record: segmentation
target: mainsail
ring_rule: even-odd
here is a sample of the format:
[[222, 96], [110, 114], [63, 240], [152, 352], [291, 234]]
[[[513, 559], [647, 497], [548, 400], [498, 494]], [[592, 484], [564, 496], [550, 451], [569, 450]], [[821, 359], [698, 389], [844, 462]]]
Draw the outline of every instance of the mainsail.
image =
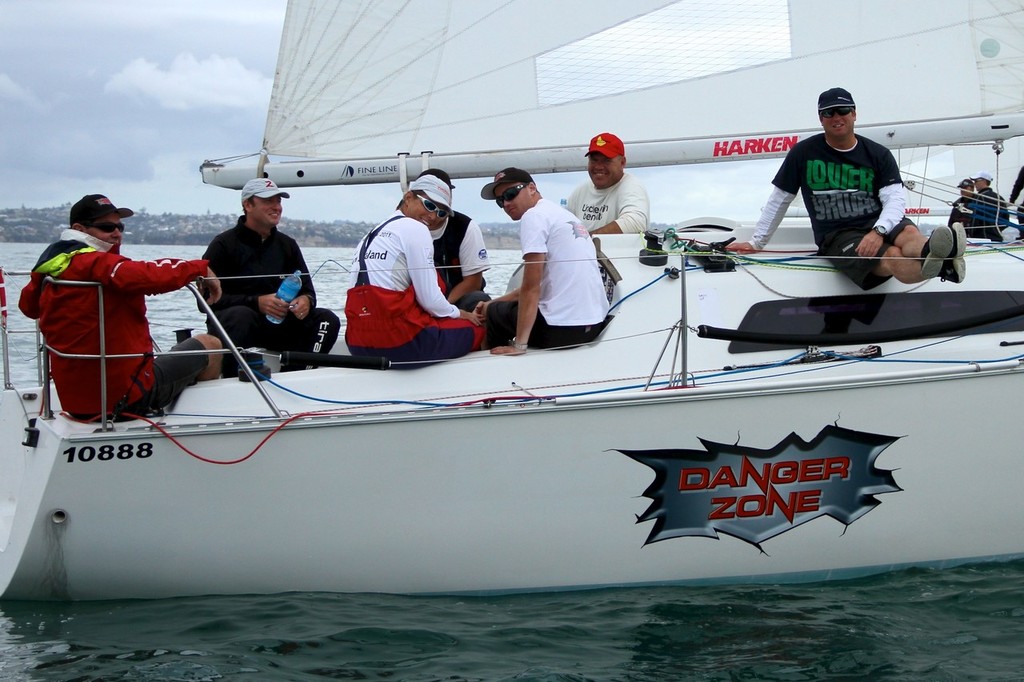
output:
[[[583, 145], [595, 131], [613, 130], [628, 143], [630, 167], [781, 157], [797, 140], [820, 131], [812, 108], [817, 92], [839, 84], [855, 93], [859, 106], [858, 131], [896, 150], [955, 144], [1001, 144], [1024, 133], [1024, 6], [1016, 0], [866, 0], [842, 8], [810, 0], [632, 1], [628, 3], [567, 0], [368, 0], [354, 1], [292, 0], [288, 7], [262, 153], [283, 159], [260, 168], [282, 186], [400, 182], [430, 163], [441, 165], [454, 177], [485, 177], [504, 165], [521, 165], [539, 173], [581, 170]], [[259, 172], [255, 159], [242, 163], [204, 162], [204, 181], [236, 189]], [[900, 164], [927, 167], [924, 155], [908, 151]]]

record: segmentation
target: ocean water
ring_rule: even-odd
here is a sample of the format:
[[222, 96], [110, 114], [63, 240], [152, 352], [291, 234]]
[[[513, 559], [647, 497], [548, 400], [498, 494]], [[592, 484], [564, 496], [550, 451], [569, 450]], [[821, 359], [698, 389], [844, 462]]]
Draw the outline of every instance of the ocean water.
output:
[[325, 680], [479, 681], [688, 680], [725, 681], [752, 680], [1024, 680], [1024, 562], [980, 565], [942, 571], [911, 570], [846, 582], [798, 585], [639, 588], [475, 598], [302, 593], [141, 601], [58, 603], [0, 602], [0, 680]]
[[[910, 570], [856, 580], [816, 584], [637, 588], [490, 597], [425, 597], [304, 593], [105, 602], [53, 603], [0, 602], [0, 680], [399, 680], [403, 681], [762, 680], [1024, 680], [1024, 562], [982, 564], [941, 571]], [[304, 249], [322, 304], [340, 311], [351, 253], [348, 249]], [[161, 345], [172, 345], [175, 328], [204, 325], [188, 295], [171, 294], [148, 299], [154, 336]], [[23, 276], [9, 279], [7, 293], [15, 335], [11, 339], [12, 372], [17, 382], [34, 378], [34, 336], [14, 311]], [[0, 264], [7, 270], [29, 270], [44, 245], [4, 244]], [[137, 258], [201, 255], [202, 247], [125, 247], [125, 254]], [[498, 252], [489, 291], [500, 293], [519, 256], [515, 252]]]

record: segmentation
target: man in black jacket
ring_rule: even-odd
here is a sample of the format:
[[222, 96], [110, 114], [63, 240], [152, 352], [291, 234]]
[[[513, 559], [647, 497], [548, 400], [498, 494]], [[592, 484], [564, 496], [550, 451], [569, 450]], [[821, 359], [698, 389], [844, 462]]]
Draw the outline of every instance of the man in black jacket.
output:
[[949, 218], [947, 222], [948, 227], [952, 227], [954, 223], [959, 223], [964, 226], [970, 225], [973, 217], [973, 212], [968, 207], [968, 203], [973, 199], [975, 186], [973, 180], [969, 178], [964, 178], [958, 185], [961, 196], [956, 199], [952, 204]]
[[[210, 243], [203, 257], [222, 280], [223, 294], [213, 309], [228, 336], [240, 348], [258, 347], [270, 350], [329, 353], [336, 342], [340, 329], [339, 317], [330, 310], [316, 307], [316, 293], [300, 248], [293, 238], [280, 232], [277, 227], [282, 214], [282, 199], [290, 196], [269, 179], [254, 179], [246, 183], [241, 194], [243, 213], [235, 227], [220, 234]], [[283, 277], [296, 271], [301, 273], [302, 285], [297, 296], [290, 302], [282, 301], [276, 294]], [[237, 376], [237, 366], [231, 356], [225, 356], [223, 376]], [[279, 325], [271, 322], [267, 315], [284, 319]]]
[[968, 203], [968, 207], [973, 211], [973, 218], [970, 225], [966, 225], [968, 236], [980, 239], [986, 239], [998, 242], [1002, 241], [1002, 229], [1012, 226], [1007, 202], [991, 187], [992, 175], [986, 171], [981, 171], [972, 178], [975, 186], [974, 198]]

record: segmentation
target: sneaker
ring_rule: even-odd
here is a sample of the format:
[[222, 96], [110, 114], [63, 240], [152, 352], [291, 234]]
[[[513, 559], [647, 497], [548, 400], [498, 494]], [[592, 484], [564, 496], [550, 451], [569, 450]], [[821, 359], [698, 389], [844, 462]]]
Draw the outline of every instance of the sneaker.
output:
[[944, 281], [948, 281], [954, 283], [960, 283], [965, 279], [966, 273], [966, 266], [964, 257], [958, 257], [946, 259], [943, 263], [938, 276]]
[[944, 261], [949, 258], [954, 248], [954, 232], [949, 226], [939, 226], [933, 230], [922, 252], [923, 260], [921, 266], [922, 278], [927, 279], [936, 277], [942, 268]]
[[966, 233], [962, 222], [955, 222], [951, 228], [953, 235], [953, 248], [950, 254], [950, 258], [961, 258], [964, 254], [966, 249], [967, 241]]

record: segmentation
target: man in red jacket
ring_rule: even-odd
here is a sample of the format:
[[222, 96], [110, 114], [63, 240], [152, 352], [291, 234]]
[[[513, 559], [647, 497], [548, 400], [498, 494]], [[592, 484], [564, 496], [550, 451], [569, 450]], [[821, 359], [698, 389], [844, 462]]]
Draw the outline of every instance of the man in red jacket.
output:
[[[146, 314], [145, 295], [172, 292], [203, 276], [210, 303], [220, 298], [221, 286], [205, 260], [162, 259], [154, 261], [134, 261], [118, 254], [125, 229], [121, 219], [133, 216], [133, 210], [116, 207], [106, 196], [95, 194], [84, 196], [70, 210], [70, 227], [42, 253], [20, 298], [19, 307], [28, 318], [37, 319], [49, 349], [51, 370], [62, 408], [74, 418], [93, 419], [105, 414], [116, 417], [123, 413], [140, 415], [168, 406], [191, 382], [216, 378], [220, 373], [221, 355], [198, 353], [155, 357]], [[100, 405], [100, 360], [95, 358], [71, 358], [63, 355], [99, 355], [101, 337], [98, 287], [44, 283], [46, 276], [62, 282], [94, 282], [103, 286], [103, 330], [106, 358], [106, 404]], [[176, 345], [172, 350], [196, 351], [221, 349], [219, 338], [201, 333]]]

